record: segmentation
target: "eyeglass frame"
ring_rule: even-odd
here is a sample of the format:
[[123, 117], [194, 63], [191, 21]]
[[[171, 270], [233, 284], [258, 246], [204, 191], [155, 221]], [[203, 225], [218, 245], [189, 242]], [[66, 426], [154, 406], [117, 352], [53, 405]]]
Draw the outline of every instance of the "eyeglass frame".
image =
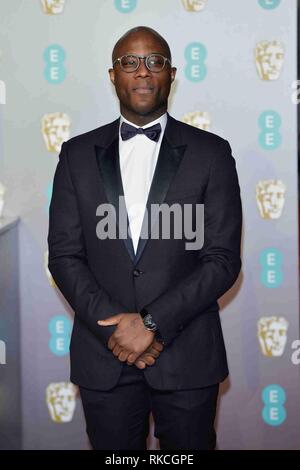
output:
[[[122, 56], [114, 60], [113, 64], [112, 62], [112, 68], [116, 64], [114, 63], [119, 62], [122, 71], [126, 73], [131, 73], [136, 72], [139, 68], [141, 64], [141, 59], [145, 59], [145, 65], [148, 70], [152, 73], [159, 73], [163, 71], [167, 62], [168, 62], [172, 68], [172, 65], [171, 60], [160, 53], [156, 53], [154, 52], [144, 56], [140, 56], [136, 54], [125, 54]], [[153, 55], [157, 55], [163, 58], [164, 62], [163, 66], [161, 70], [156, 72], [151, 70], [150, 69], [147, 64], [147, 58], [153, 56]], [[128, 56], [129, 56], [138, 58], [139, 60], [137, 68], [131, 71], [126, 71], [126, 70], [122, 68], [121, 63], [122, 58]]]

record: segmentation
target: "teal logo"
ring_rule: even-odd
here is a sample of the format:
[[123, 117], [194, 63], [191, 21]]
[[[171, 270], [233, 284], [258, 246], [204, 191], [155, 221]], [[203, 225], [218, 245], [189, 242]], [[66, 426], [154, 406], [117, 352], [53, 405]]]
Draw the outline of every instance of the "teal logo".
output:
[[283, 406], [286, 400], [286, 395], [285, 391], [280, 385], [273, 384], [264, 388], [262, 392], [262, 400], [265, 406], [262, 411], [262, 417], [265, 423], [271, 426], [278, 426], [282, 424], [285, 420], [287, 415], [285, 407]]
[[49, 347], [52, 353], [58, 356], [63, 356], [69, 353], [70, 340], [71, 328], [71, 322], [66, 316], [58, 315], [60, 316], [55, 316], [50, 320], [48, 328], [50, 333], [51, 337], [49, 341]]
[[263, 251], [260, 256], [260, 262], [262, 269], [260, 276], [260, 280], [265, 287], [271, 288], [275, 288], [279, 287], [282, 283], [283, 279], [283, 274], [281, 268], [283, 259], [283, 255], [278, 249], [274, 248], [270, 248]]
[[60, 45], [54, 44], [49, 46], [45, 49], [43, 57], [46, 64], [44, 71], [44, 76], [47, 81], [51, 84], [58, 84], [62, 83], [65, 79], [66, 75], [66, 71], [64, 63], [66, 56], [64, 49]]
[[273, 150], [279, 147], [281, 143], [281, 136], [280, 132], [281, 122], [281, 118], [279, 114], [275, 111], [266, 111], [261, 114], [258, 121], [259, 128], [261, 129], [259, 136], [259, 143], [262, 148], [266, 150]]
[[186, 62], [185, 71], [185, 75], [188, 80], [192, 82], [199, 82], [205, 79], [207, 72], [207, 68], [205, 62], [207, 56], [207, 52], [206, 48], [202, 43], [194, 42], [187, 45], [185, 49], [185, 53], [184, 54]]
[[130, 13], [136, 8], [137, 4], [137, 0], [116, 0], [114, 1], [116, 9], [121, 13]]
[[281, 1], [282, 0], [258, 0], [259, 5], [264, 9], [269, 10], [270, 10], [274, 9], [278, 7]]

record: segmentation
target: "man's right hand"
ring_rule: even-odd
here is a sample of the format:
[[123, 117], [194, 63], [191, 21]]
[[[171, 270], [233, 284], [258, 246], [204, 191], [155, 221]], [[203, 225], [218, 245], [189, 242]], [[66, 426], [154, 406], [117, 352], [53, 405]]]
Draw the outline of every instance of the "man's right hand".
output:
[[158, 358], [164, 347], [163, 344], [159, 342], [154, 339], [154, 340], [147, 350], [139, 356], [133, 364], [128, 362], [126, 363], [129, 365], [134, 365], [140, 369], [143, 369], [154, 364], [156, 359]]

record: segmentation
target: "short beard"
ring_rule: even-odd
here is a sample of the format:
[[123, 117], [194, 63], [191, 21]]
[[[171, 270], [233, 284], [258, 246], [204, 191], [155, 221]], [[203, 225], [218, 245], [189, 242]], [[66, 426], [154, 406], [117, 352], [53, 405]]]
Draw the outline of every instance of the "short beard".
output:
[[140, 116], [145, 117], [146, 117], [153, 114], [160, 113], [158, 112], [162, 109], [167, 109], [167, 105], [168, 103], [166, 100], [166, 102], [159, 104], [161, 105], [157, 108], [146, 111], [136, 111], [132, 109], [131, 109], [128, 111], [134, 112]]

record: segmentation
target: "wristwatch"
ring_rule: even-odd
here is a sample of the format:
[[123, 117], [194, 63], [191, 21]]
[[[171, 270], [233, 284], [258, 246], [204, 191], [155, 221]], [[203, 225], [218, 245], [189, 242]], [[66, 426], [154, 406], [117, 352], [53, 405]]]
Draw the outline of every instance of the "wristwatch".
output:
[[155, 332], [155, 336], [156, 340], [164, 344], [164, 342], [161, 336], [157, 325], [153, 320], [152, 316], [147, 310], [143, 308], [139, 312], [143, 319], [143, 321], [145, 328], [151, 331]]
[[143, 319], [143, 321], [145, 328], [149, 330], [154, 332], [157, 331], [158, 328], [156, 324], [153, 320], [151, 315], [147, 310], [143, 309], [140, 312], [141, 315]]

